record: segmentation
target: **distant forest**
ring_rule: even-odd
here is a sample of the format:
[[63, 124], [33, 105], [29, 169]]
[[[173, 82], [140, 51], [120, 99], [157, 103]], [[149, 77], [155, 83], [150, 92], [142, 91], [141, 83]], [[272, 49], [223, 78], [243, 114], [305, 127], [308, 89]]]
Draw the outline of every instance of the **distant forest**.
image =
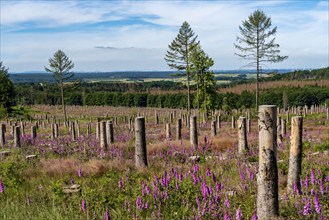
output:
[[[153, 81], [155, 82], [131, 83], [112, 83], [108, 82], [90, 83], [80, 83], [78, 87], [68, 87], [65, 91], [66, 103], [69, 105], [105, 105], [116, 106], [157, 107], [180, 108], [187, 108], [185, 86], [181, 83], [177, 83], [169, 81]], [[274, 104], [282, 107], [284, 105], [283, 100], [283, 96], [287, 97], [285, 101], [288, 106], [299, 106], [329, 103], [329, 88], [317, 86], [306, 86], [298, 89], [291, 87], [287, 88], [283, 87], [268, 89], [262, 89], [260, 97], [260, 104]], [[60, 92], [57, 86], [52, 83], [15, 83], [17, 102], [20, 105], [44, 104], [55, 105], [60, 104]], [[255, 106], [255, 93], [245, 91], [240, 94], [230, 93], [216, 93], [215, 107], [220, 109], [224, 107], [228, 109], [234, 108], [251, 107]], [[271, 76], [262, 78], [263, 81], [290, 80], [320, 80], [329, 78], [329, 68], [308, 71], [304, 70], [291, 72], [284, 74], [271, 74]], [[255, 79], [246, 80], [242, 80], [234, 82], [225, 87], [236, 84], [253, 82]], [[225, 85], [219, 85], [217, 89], [219, 89]]]

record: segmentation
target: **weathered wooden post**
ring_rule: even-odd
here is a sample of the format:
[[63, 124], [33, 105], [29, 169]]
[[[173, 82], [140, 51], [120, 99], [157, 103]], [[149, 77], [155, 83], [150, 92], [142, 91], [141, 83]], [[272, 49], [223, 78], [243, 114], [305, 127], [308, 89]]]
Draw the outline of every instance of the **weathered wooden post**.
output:
[[54, 124], [51, 124], [51, 133], [50, 131], [51, 136], [51, 140], [55, 139], [55, 128]]
[[106, 130], [106, 122], [104, 121], [102, 121], [98, 124], [100, 124], [100, 137], [99, 142], [100, 140], [100, 146], [101, 150], [105, 151], [106, 149], [107, 151], [107, 145]]
[[135, 120], [135, 165], [137, 168], [146, 167], [148, 166], [147, 155], [146, 141], [145, 126], [145, 121], [144, 117], [137, 117]]
[[96, 127], [96, 138], [99, 142], [100, 138], [100, 120], [101, 119], [97, 118]]
[[192, 147], [196, 148], [198, 147], [198, 143], [197, 126], [197, 117], [195, 116], [191, 116], [190, 119], [190, 143]]
[[216, 126], [216, 120], [212, 120], [211, 125], [211, 136], [213, 137], [217, 135]]
[[181, 140], [182, 136], [181, 138], [182, 134], [181, 132], [182, 128], [182, 119], [177, 119], [176, 130], [176, 140]]
[[232, 129], [235, 129], [236, 125], [235, 118], [236, 117], [232, 116], [232, 120], [231, 125]]
[[80, 131], [80, 127], [78, 119], [77, 121], [76, 119], [75, 124], [77, 133], [77, 137], [80, 137], [81, 136]]
[[295, 184], [299, 192], [301, 188], [300, 181], [301, 170], [302, 160], [302, 128], [303, 118], [300, 116], [294, 116], [293, 118], [292, 116], [291, 127], [291, 143], [290, 147], [289, 168], [288, 174], [287, 189], [287, 193], [292, 193], [294, 190], [294, 186]]
[[281, 119], [281, 134], [282, 138], [285, 137], [286, 133], [286, 128], [287, 120], [285, 119]]
[[221, 115], [218, 115], [217, 118], [217, 131], [218, 129], [218, 132], [221, 127]]
[[171, 138], [171, 130], [170, 123], [166, 123], [166, 127], [165, 125], [166, 131], [166, 140], [170, 140]]
[[24, 135], [25, 133], [25, 125], [23, 121], [21, 121], [20, 124], [21, 130], [21, 134]]
[[86, 134], [88, 138], [91, 134], [91, 123], [87, 123], [87, 129]]
[[31, 135], [33, 141], [36, 137], [37, 135], [37, 130], [35, 125], [31, 127]]
[[75, 124], [72, 120], [70, 124], [71, 132], [71, 137], [72, 141], [75, 141], [76, 139], [76, 135]]
[[1, 147], [4, 147], [5, 143], [5, 137], [6, 129], [6, 125], [5, 124], [1, 124], [0, 133], [0, 143]]
[[276, 105], [263, 105], [259, 107], [259, 118], [258, 122], [259, 126], [259, 167], [257, 177], [257, 214], [259, 219], [269, 219], [277, 217], [279, 212], [278, 199], [278, 174], [276, 158], [277, 139], [276, 120], [277, 119], [276, 112]]
[[251, 120], [249, 117], [247, 120], [247, 132], [250, 133], [251, 133]]
[[248, 148], [247, 141], [246, 122], [246, 118], [244, 117], [239, 117], [238, 124], [238, 152], [239, 154], [243, 154]]
[[54, 137], [57, 138], [59, 137], [59, 124], [55, 123], [54, 126]]
[[107, 142], [108, 144], [112, 143], [110, 144], [114, 143], [114, 138], [113, 129], [113, 125], [112, 121], [107, 121], [106, 126]]
[[20, 128], [19, 126], [15, 126], [14, 133], [14, 147], [17, 148], [21, 147], [20, 136]]

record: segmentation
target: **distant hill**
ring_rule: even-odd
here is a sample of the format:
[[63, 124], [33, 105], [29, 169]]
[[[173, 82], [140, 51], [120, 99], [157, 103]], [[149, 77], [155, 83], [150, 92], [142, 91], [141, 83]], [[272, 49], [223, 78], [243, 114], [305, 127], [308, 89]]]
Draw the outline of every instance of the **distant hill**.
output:
[[[170, 79], [174, 78], [177, 71], [118, 71], [114, 72], [77, 72], [74, 74], [84, 82], [97, 81], [102, 81], [126, 79], [134, 80], [154, 78], [159, 79], [163, 78], [164, 79]], [[28, 71], [30, 72], [14, 73], [10, 73], [10, 79], [15, 83], [31, 83], [50, 82], [54, 82], [52, 74], [40, 71]], [[255, 70], [215, 70], [214, 72], [217, 74], [254, 74]], [[289, 69], [280, 69], [278, 70], [264, 70], [263, 74], [264, 73], [273, 73], [280, 74], [293, 71]]]

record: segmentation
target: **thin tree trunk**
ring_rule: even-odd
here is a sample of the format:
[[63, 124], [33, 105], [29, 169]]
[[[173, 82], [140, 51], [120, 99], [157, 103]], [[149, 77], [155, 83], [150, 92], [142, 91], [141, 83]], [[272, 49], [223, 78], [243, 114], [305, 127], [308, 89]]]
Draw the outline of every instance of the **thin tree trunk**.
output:
[[61, 89], [61, 94], [62, 104], [64, 116], [64, 120], [66, 123], [67, 119], [66, 110], [65, 106], [64, 97], [64, 93], [63, 82], [61, 82], [61, 87], [60, 85]]

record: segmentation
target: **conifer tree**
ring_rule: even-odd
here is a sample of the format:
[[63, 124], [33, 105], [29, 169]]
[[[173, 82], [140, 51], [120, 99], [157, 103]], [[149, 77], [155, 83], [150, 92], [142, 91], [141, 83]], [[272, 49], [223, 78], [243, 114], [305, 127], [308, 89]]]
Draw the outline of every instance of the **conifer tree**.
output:
[[280, 56], [279, 44], [275, 44], [275, 35], [277, 31], [277, 27], [271, 28], [272, 25], [271, 18], [266, 15], [262, 10], [256, 10], [249, 16], [247, 20], [244, 20], [239, 28], [241, 36], [237, 36], [237, 44], [234, 44], [236, 49], [240, 50], [240, 53], [234, 53], [238, 56], [244, 59], [252, 61], [246, 65], [249, 66], [256, 66], [256, 107], [258, 110], [259, 88], [259, 75], [261, 68], [262, 63], [268, 62], [271, 63], [275, 63], [283, 61], [289, 57], [287, 56]]
[[200, 43], [196, 41], [197, 37], [186, 20], [182, 25], [177, 36], [170, 45], [168, 45], [169, 49], [166, 54], [164, 58], [170, 68], [180, 71], [182, 75], [186, 76], [187, 80], [188, 98], [187, 104], [188, 114], [190, 117], [190, 88], [191, 66], [191, 52], [195, 46]]

